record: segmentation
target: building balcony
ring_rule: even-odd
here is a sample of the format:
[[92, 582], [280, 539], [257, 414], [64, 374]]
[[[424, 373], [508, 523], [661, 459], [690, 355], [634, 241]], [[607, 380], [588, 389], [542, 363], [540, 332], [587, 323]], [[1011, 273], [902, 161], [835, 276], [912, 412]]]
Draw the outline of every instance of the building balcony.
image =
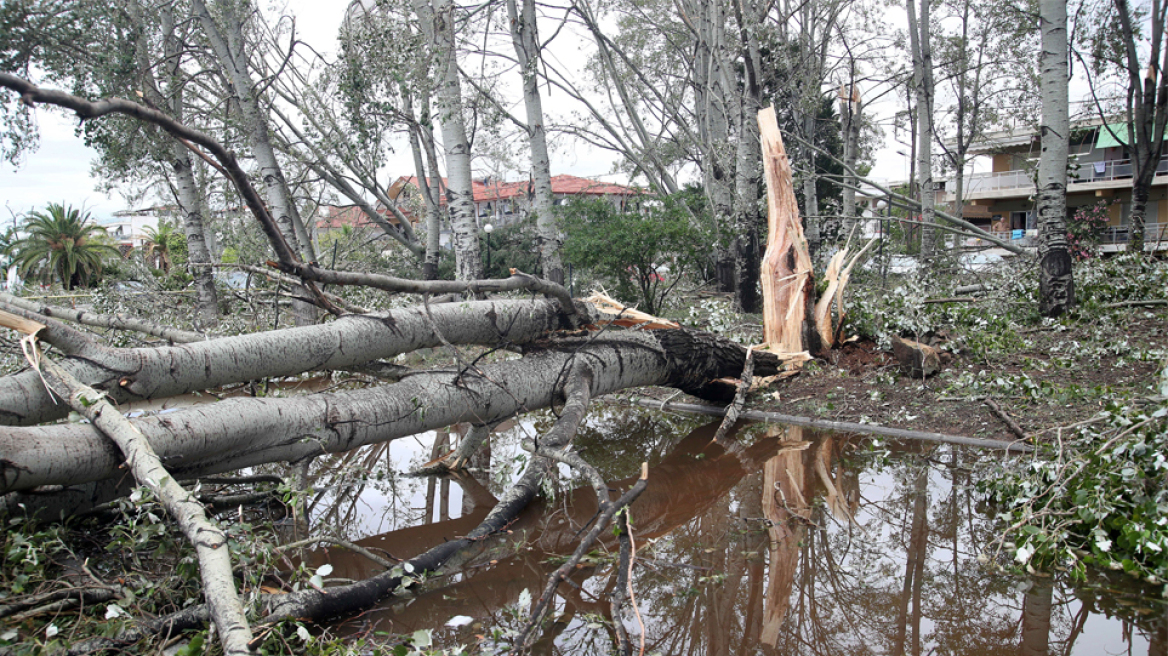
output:
[[[971, 174], [964, 179], [963, 195], [965, 200], [998, 199], [1034, 194], [1036, 190], [1032, 171], [1019, 170]], [[1068, 191], [1091, 191], [1099, 189], [1111, 189], [1129, 186], [1133, 173], [1131, 159], [1081, 163], [1068, 170]], [[941, 200], [952, 201], [955, 191], [954, 180], [946, 180]], [[1160, 160], [1156, 176], [1168, 176], [1168, 157]], [[1153, 184], [1168, 184], [1168, 177], [1161, 180], [1155, 180]]]

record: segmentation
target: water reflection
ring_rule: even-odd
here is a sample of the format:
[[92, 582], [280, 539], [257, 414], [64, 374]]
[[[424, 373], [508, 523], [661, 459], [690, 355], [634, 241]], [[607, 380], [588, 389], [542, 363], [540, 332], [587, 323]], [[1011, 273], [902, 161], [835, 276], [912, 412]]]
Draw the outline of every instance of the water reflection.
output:
[[[606, 413], [606, 432], [597, 423], [578, 437], [579, 450], [609, 476], [614, 489], [627, 489], [640, 458], [656, 453], [647, 490], [631, 509], [638, 550], [633, 578], [639, 613], [613, 619], [608, 605], [616, 580], [611, 554], [617, 549], [611, 533], [558, 595], [555, 610], [535, 649], [541, 654], [591, 654], [612, 652], [614, 621], [622, 621], [636, 642], [643, 631], [648, 654], [1027, 654], [1091, 655], [1109, 653], [1164, 654], [1168, 641], [1163, 608], [1130, 588], [1076, 590], [1046, 577], [1020, 580], [991, 573], [977, 562], [992, 540], [992, 524], [974, 509], [978, 499], [972, 487], [978, 468], [999, 455], [935, 446], [884, 444], [782, 428], [753, 427], [732, 444], [712, 443], [715, 425], [698, 428], [678, 440], [676, 427], [651, 414], [621, 410]], [[522, 622], [518, 601], [523, 590], [537, 594], [558, 559], [572, 552], [580, 531], [597, 512], [593, 492], [586, 489], [565, 491], [525, 512], [506, 534], [482, 541], [460, 556], [457, 571], [429, 582], [419, 597], [392, 601], [339, 627], [344, 631], [405, 633], [429, 627], [440, 644], [473, 644], [492, 627], [519, 627]], [[473, 529], [504, 482], [478, 476], [445, 482], [460, 496], [456, 514], [442, 515], [443, 481], [432, 484], [415, 525], [364, 538], [360, 543], [404, 558]], [[333, 549], [326, 554], [337, 576], [357, 579], [377, 572], [369, 562]], [[510, 458], [506, 440], [497, 439], [495, 472]], [[457, 629], [444, 626], [456, 614], [475, 617], [474, 625]]]

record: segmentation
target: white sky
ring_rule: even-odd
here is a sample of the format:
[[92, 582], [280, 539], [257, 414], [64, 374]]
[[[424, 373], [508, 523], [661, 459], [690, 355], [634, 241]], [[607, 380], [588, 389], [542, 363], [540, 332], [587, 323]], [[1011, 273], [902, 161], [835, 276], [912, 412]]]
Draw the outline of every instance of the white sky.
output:
[[[23, 166], [16, 170], [9, 164], [0, 162], [0, 201], [5, 205], [0, 214], [0, 225], [4, 225], [18, 215], [51, 202], [62, 202], [87, 208], [100, 220], [109, 218], [114, 211], [129, 208], [128, 201], [115, 191], [108, 195], [95, 189], [96, 181], [88, 175], [95, 154], [74, 133], [77, 120], [57, 111], [36, 110], [42, 140], [40, 148], [27, 156]], [[298, 37], [322, 52], [330, 52], [347, 3], [306, 0], [290, 0], [287, 11], [296, 15]], [[609, 153], [582, 145], [561, 143], [558, 149], [553, 141], [552, 165], [553, 174], [568, 173], [589, 177], [600, 177], [611, 171], [614, 157]], [[892, 143], [891, 134], [886, 134], [887, 146], [877, 153], [877, 166], [871, 174], [876, 179], [902, 179], [908, 175], [907, 159], [897, 154], [898, 149], [907, 152], [907, 147]], [[413, 175], [413, 163], [404, 140], [398, 157], [390, 162], [390, 174]], [[567, 109], [557, 112], [557, 99], [555, 94], [545, 101], [545, 111], [549, 113], [549, 123], [565, 119]], [[870, 107], [869, 111], [892, 115], [895, 103], [890, 97], [881, 108]], [[586, 53], [577, 53], [572, 56], [583, 63]], [[523, 111], [520, 105], [514, 111]], [[572, 64], [561, 60], [559, 64]]]

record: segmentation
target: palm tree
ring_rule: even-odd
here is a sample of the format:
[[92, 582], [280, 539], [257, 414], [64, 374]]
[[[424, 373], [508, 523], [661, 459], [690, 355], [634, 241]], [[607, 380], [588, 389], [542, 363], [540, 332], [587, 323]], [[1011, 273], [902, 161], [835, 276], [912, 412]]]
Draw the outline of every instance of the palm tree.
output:
[[24, 234], [8, 247], [21, 274], [27, 277], [30, 272], [47, 280], [57, 278], [68, 291], [86, 284], [99, 273], [106, 258], [121, 255], [116, 248], [97, 239], [106, 233], [104, 227], [94, 223], [90, 214], [63, 204], [50, 203], [45, 210], [28, 212], [21, 230]]
[[170, 246], [170, 240], [179, 234], [174, 223], [163, 221], [156, 227], [147, 226], [142, 229], [146, 235], [147, 240], [143, 246], [146, 258], [149, 264], [162, 270], [164, 274], [168, 274], [172, 264], [172, 252]]

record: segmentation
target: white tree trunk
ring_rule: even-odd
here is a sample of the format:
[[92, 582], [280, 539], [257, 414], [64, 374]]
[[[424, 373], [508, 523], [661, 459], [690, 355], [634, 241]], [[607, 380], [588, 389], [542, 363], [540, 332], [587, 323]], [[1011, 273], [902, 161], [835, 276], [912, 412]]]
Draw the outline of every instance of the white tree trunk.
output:
[[522, 10], [517, 7], [516, 0], [508, 0], [507, 4], [510, 20], [512, 40], [523, 77], [523, 90], [531, 160], [531, 174], [534, 198], [533, 206], [536, 213], [539, 238], [540, 259], [543, 277], [560, 285], [565, 281], [560, 250], [563, 240], [554, 211], [550, 164], [541, 98], [538, 86], [538, 68], [542, 57], [537, 28], [537, 20], [534, 0], [522, 0]]
[[842, 216], [846, 218], [857, 217], [855, 188], [858, 184], [854, 172], [858, 158], [862, 106], [858, 89], [853, 85], [846, 85], [841, 88], [840, 99], [841, 129], [844, 148], [843, 158], [845, 167], [844, 176], [845, 185], [842, 191]]
[[[234, 399], [131, 420], [176, 478], [233, 470], [266, 462], [293, 461], [327, 452], [340, 452], [462, 422], [489, 423], [560, 401], [561, 375], [581, 352], [595, 374], [591, 386], [592, 396], [637, 386], [670, 385], [702, 397], [710, 380], [742, 371], [746, 349], [711, 335], [676, 329], [613, 334], [522, 358], [463, 371], [419, 373], [398, 384], [352, 391], [287, 398]], [[5, 457], [4, 477], [0, 477], [0, 493], [34, 488], [41, 485], [78, 484], [119, 475], [120, 454], [94, 426], [85, 423], [11, 428], [0, 433], [0, 451]], [[756, 354], [760, 376], [778, 372], [778, 360], [769, 354]]]
[[1042, 99], [1041, 153], [1039, 164], [1037, 205], [1039, 227], [1040, 313], [1049, 316], [1059, 316], [1075, 303], [1072, 269], [1066, 230], [1066, 193], [1069, 132], [1067, 15], [1065, 0], [1041, 0], [1039, 7], [1042, 49], [1040, 82]]
[[[268, 130], [268, 118], [260, 106], [254, 83], [249, 72], [243, 30], [244, 18], [232, 1], [219, 2], [216, 6], [223, 14], [223, 28], [214, 18], [203, 0], [192, 0], [192, 7], [211, 46], [221, 71], [230, 83], [239, 117], [258, 167], [269, 208], [290, 248], [306, 262], [317, 260], [312, 243], [296, 208], [293, 197], [275, 153]], [[316, 311], [312, 305], [301, 301], [294, 301], [293, 306], [296, 325], [307, 325], [315, 322]], [[307, 290], [300, 295], [307, 296]]]
[[480, 254], [478, 228], [473, 202], [473, 184], [469, 141], [464, 120], [453, 18], [454, 4], [449, 0], [411, 0], [427, 40], [433, 45], [438, 64], [435, 68], [438, 76], [438, 104], [447, 173], [447, 206], [450, 217], [456, 263], [456, 279], [461, 280], [474, 280], [482, 278], [483, 264]]
[[913, 82], [917, 108], [917, 151], [916, 156], [917, 180], [920, 193], [922, 230], [921, 239], [921, 256], [928, 259], [934, 255], [936, 234], [932, 226], [935, 222], [935, 194], [932, 170], [932, 141], [934, 136], [933, 115], [933, 104], [934, 88], [930, 39], [930, 0], [920, 0], [919, 17], [915, 5], [918, 0], [906, 0], [913, 65]]
[[[344, 369], [424, 348], [442, 346], [442, 339], [458, 344], [526, 343], [564, 325], [558, 302], [541, 300], [440, 304], [431, 307], [432, 322], [421, 308], [411, 308], [373, 315], [348, 315], [324, 324], [229, 337], [171, 347], [120, 349], [91, 346], [82, 357], [65, 358], [60, 363], [83, 383], [100, 388], [118, 402], [164, 397], [260, 378], [294, 375], [307, 371]], [[33, 370], [0, 378], [0, 425], [30, 425], [63, 417], [69, 410], [54, 402]], [[22, 314], [18, 308], [6, 308], [13, 313]], [[435, 333], [434, 325], [441, 326], [442, 334]]]

